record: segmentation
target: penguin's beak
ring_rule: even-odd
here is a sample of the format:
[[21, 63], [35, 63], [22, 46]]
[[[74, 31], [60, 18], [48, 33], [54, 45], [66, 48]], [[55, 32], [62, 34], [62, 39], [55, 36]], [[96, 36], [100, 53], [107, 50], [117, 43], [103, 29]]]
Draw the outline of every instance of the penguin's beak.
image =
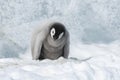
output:
[[56, 40], [59, 38], [55, 36], [54, 37], [53, 35], [53, 39]]

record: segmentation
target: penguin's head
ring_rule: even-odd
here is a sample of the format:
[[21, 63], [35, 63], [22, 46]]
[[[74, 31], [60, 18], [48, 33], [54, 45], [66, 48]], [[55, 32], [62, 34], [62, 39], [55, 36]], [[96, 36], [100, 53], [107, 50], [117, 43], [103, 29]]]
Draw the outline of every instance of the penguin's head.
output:
[[65, 29], [64, 25], [63, 25], [59, 23], [56, 23], [52, 25], [50, 29], [50, 35], [53, 40], [58, 40], [62, 38], [65, 34]]

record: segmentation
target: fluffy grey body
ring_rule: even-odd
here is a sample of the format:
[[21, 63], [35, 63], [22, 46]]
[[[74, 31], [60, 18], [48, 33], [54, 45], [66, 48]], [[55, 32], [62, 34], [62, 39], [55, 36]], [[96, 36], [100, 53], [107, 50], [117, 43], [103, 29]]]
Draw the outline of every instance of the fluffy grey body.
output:
[[[53, 59], [51, 60], [57, 59], [62, 56], [62, 57], [67, 58], [68, 58], [69, 52], [69, 34], [64, 25], [58, 22], [48, 22], [44, 23], [44, 24], [39, 27], [41, 28], [39, 28], [33, 33], [31, 45], [32, 55], [33, 60], [37, 60], [48, 59]], [[50, 33], [51, 29], [53, 26], [53, 25], [58, 26], [61, 28], [63, 28], [65, 33], [64, 34], [60, 39], [56, 38], [56, 36], [51, 37]]]

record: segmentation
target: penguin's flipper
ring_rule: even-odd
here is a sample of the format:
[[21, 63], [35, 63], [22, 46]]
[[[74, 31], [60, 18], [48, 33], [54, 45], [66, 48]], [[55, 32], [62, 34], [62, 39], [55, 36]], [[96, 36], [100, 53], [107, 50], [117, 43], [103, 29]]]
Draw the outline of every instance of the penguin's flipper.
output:
[[68, 58], [69, 52], [70, 41], [69, 40], [69, 33], [66, 34], [68, 35], [67, 38], [66, 43], [63, 50], [63, 56], [64, 58]]
[[43, 42], [48, 34], [48, 30], [44, 29], [43, 29], [38, 32], [34, 34], [33, 34], [31, 47], [32, 51], [32, 56], [33, 60], [35, 60], [39, 59], [40, 53], [41, 55], [41, 50]]

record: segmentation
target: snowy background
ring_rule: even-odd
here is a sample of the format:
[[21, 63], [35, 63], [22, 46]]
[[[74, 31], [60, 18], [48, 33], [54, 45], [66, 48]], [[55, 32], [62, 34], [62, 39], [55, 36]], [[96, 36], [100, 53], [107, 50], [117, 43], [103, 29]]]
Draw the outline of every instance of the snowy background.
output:
[[[56, 80], [54, 79], [61, 80], [119, 80], [120, 78], [120, 0], [0, 0], [0, 79], [5, 80]], [[59, 21], [65, 24], [70, 33], [70, 38], [71, 44], [70, 51], [70, 55], [68, 60], [61, 58], [57, 60], [53, 61], [50, 60], [36, 61], [31, 60], [30, 43], [31, 34], [34, 29], [37, 25], [40, 25], [43, 21], [48, 19], [51, 19]]]

